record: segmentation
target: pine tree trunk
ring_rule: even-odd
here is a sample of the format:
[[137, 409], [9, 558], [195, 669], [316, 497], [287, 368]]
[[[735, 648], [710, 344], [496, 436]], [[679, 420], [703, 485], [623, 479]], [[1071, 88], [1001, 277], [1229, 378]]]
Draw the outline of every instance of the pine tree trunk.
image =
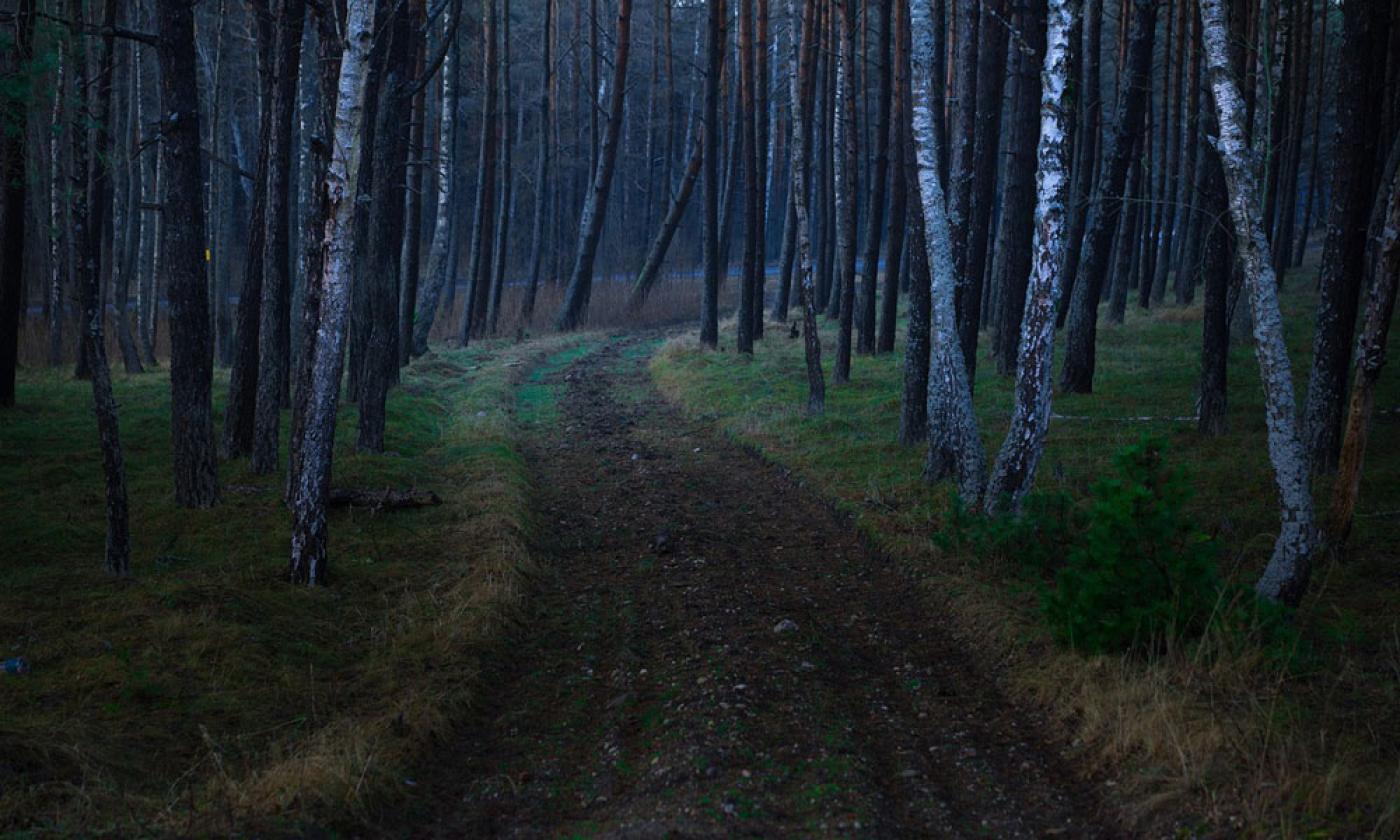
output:
[[1327, 525], [1328, 536], [1336, 544], [1344, 544], [1349, 535], [1359, 492], [1360, 475], [1368, 441], [1375, 396], [1375, 387], [1385, 362], [1388, 335], [1395, 304], [1397, 282], [1400, 278], [1400, 175], [1388, 186], [1390, 193], [1387, 213], [1379, 246], [1381, 265], [1369, 292], [1355, 354], [1356, 366], [1353, 379], [1345, 432]]
[[1066, 356], [1061, 372], [1060, 387], [1068, 393], [1091, 393], [1095, 368], [1098, 304], [1110, 264], [1114, 235], [1122, 208], [1122, 197], [1133, 150], [1142, 132], [1149, 90], [1157, 5], [1155, 0], [1131, 0], [1131, 14], [1126, 57], [1120, 79], [1120, 91], [1114, 123], [1103, 157], [1103, 168], [1095, 189], [1095, 197], [1084, 236], [1084, 249], [1073, 289], [1067, 324]]
[[497, 155], [501, 140], [498, 106], [499, 49], [496, 28], [496, 0], [483, 0], [482, 22], [483, 66], [482, 124], [478, 165], [477, 199], [473, 219], [470, 245], [468, 289], [460, 332], [460, 340], [463, 346], [467, 345], [473, 333], [486, 325], [492, 276], [496, 198]]
[[1313, 471], [1327, 473], [1336, 468], [1346, 393], [1346, 383], [1365, 264], [1366, 241], [1376, 172], [1380, 101], [1385, 62], [1382, 58], [1388, 3], [1347, 2], [1343, 7], [1343, 42], [1337, 101], [1338, 117], [1334, 144], [1327, 235], [1322, 261], [1312, 362], [1304, 411], [1303, 432], [1305, 446]]
[[640, 312], [660, 276], [660, 271], [673, 238], [683, 218], [703, 164], [703, 136], [697, 132], [694, 145], [694, 151], [683, 175], [681, 183], [658, 233], [649, 249], [642, 268], [635, 282], [627, 303], [628, 311], [635, 314]]
[[565, 332], [581, 326], [591, 294], [593, 269], [598, 243], [606, 217], [623, 118], [630, 40], [630, 20], [631, 0], [618, 0], [617, 25], [609, 110], [596, 175], [586, 200], [579, 226], [580, 233], [578, 250], [566, 293], [566, 300], [556, 320], [556, 327]]
[[[425, 142], [427, 117], [425, 84], [419, 80], [410, 105], [411, 123], [409, 128], [408, 165], [405, 171], [404, 206], [403, 212], [404, 224], [399, 261], [400, 293], [398, 303], [398, 336], [396, 345], [398, 367], [406, 366], [411, 360], [415, 305], [417, 300], [420, 263], [424, 175], [427, 153]], [[426, 45], [420, 37], [414, 62], [414, 78], [424, 74], [423, 57]], [[421, 30], [421, 22], [415, 18], [414, 25]]]
[[1032, 487], [1043, 452], [1051, 413], [1054, 325], [1063, 269], [1071, 192], [1069, 172], [1069, 111], [1067, 104], [1071, 83], [1075, 4], [1070, 0], [1050, 0], [1040, 108], [1041, 118], [1037, 150], [1037, 198], [1033, 244], [1034, 258], [1027, 287], [1016, 362], [1015, 398], [1010, 427], [995, 462], [985, 496], [987, 511], [1018, 508]]
[[[903, 365], [903, 383], [898, 439], [901, 445], [912, 446], [928, 440], [927, 417], [927, 399], [930, 353], [930, 292], [931, 282], [916, 154], [912, 129], [913, 97], [918, 93], [908, 84], [912, 80], [909, 2], [896, 2], [896, 25], [898, 32], [899, 72], [906, 81], [904, 98], [900, 109], [899, 138], [902, 159], [898, 176], [903, 181], [907, 206], [907, 256], [909, 284], [909, 315]], [[947, 163], [940, 159], [940, 171], [946, 171]]]
[[932, 61], [933, 26], [928, 4], [911, 2], [913, 114], [912, 121], [917, 155], [919, 204], [922, 214], [931, 278], [930, 356], [927, 398], [927, 426], [929, 446], [924, 478], [931, 482], [954, 476], [960, 495], [967, 504], [974, 505], [981, 499], [984, 480], [985, 458], [973, 405], [967, 368], [959, 341], [955, 299], [955, 272], [949, 221], [938, 174], [939, 140], [934, 132], [930, 104], [935, 99], [928, 68]]
[[1253, 316], [1255, 346], [1265, 393], [1268, 447], [1280, 500], [1282, 525], [1269, 563], [1256, 588], [1263, 597], [1296, 607], [1306, 590], [1316, 538], [1305, 451], [1298, 433], [1291, 368], [1283, 334], [1283, 325], [1254, 169], [1251, 164], [1245, 125], [1245, 106], [1234, 76], [1223, 0], [1200, 0], [1204, 53], [1219, 123], [1219, 138], [1214, 142], [1225, 173], [1229, 204]]
[[510, 51], [510, 0], [502, 0], [501, 13], [502, 19], [500, 101], [506, 103], [507, 113], [501, 121], [500, 160], [500, 180], [501, 196], [498, 205], [494, 234], [496, 239], [493, 255], [488, 319], [490, 333], [495, 334], [498, 328], [501, 302], [507, 263], [509, 222], [511, 217], [513, 185], [512, 167], [513, 137], [510, 124], [509, 109], [511, 100]]
[[320, 193], [326, 210], [321, 271], [307, 279], [318, 287], [319, 320], [309, 365], [303, 434], [291, 481], [292, 532], [289, 576], [293, 582], [316, 586], [327, 581], [327, 535], [326, 504], [330, 486], [333, 447], [349, 301], [353, 223], [360, 165], [360, 136], [364, 113], [364, 91], [369, 53], [374, 34], [373, 25], [375, 0], [348, 0], [345, 46], [340, 68], [330, 163]]
[[757, 250], [752, 313], [752, 335], [754, 339], [762, 339], [764, 334], [764, 308], [766, 288], [768, 220], [770, 188], [768, 183], [773, 148], [770, 144], [771, 129], [769, 107], [770, 72], [768, 56], [769, 32], [769, 0], [755, 0], [756, 19], [755, 46], [755, 83], [754, 87], [756, 168], [755, 183], [752, 188], [755, 192], [755, 234]]
[[[26, 156], [28, 104], [21, 102], [12, 121], [0, 135], [0, 176], [3, 180], [3, 204], [0, 208], [0, 245], [4, 246], [0, 259], [0, 408], [15, 405], [15, 382], [18, 353], [18, 334], [21, 313], [24, 307], [23, 277], [25, 246], [27, 190]], [[9, 78], [20, 79], [32, 69], [26, 66], [33, 58], [34, 0], [20, 0], [16, 13], [14, 43], [7, 50], [3, 65]]]
[[[892, 32], [891, 9], [893, 0], [877, 0], [878, 14], [875, 69], [878, 75], [876, 85], [877, 109], [874, 127], [875, 142], [873, 170], [869, 186], [870, 195], [864, 235], [863, 280], [860, 310], [857, 352], [871, 355], [877, 348], [877, 289], [879, 285], [879, 258], [885, 208], [891, 136], [897, 137], [891, 117], [892, 61], [891, 48]], [[892, 211], [889, 218], [892, 236], [896, 218]], [[892, 262], [885, 267], [887, 271], [898, 268]], [[891, 328], [891, 350], [893, 333]]]
[[720, 125], [720, 84], [724, 61], [725, 25], [724, 0], [713, 0], [708, 5], [708, 25], [706, 39], [707, 58], [704, 83], [703, 152], [703, 284], [700, 319], [700, 341], [702, 345], [713, 348], [718, 346], [718, 297], [722, 271], [720, 263], [720, 170], [719, 163], [722, 152]]
[[542, 86], [540, 96], [540, 114], [538, 154], [537, 160], [535, 205], [528, 284], [522, 305], [521, 321], [528, 326], [533, 316], [536, 297], [541, 277], [545, 236], [546, 211], [550, 198], [550, 151], [549, 138], [553, 105], [554, 20], [555, 0], [544, 0], [546, 10], [542, 70]]
[[755, 297], [761, 258], [758, 218], [761, 209], [758, 202], [759, 174], [757, 150], [757, 129], [755, 111], [755, 62], [753, 38], [754, 19], [753, 0], [740, 0], [738, 17], [739, 107], [736, 113], [739, 117], [740, 137], [733, 138], [734, 148], [740, 155], [744, 176], [744, 243], [740, 284], [740, 302], [736, 320], [736, 348], [739, 353], [753, 354], [753, 326], [755, 319]]
[[253, 445], [250, 462], [253, 473], [270, 474], [278, 468], [281, 412], [290, 362], [290, 196], [294, 186], [289, 179], [305, 7], [303, 0], [277, 0], [277, 27], [273, 63], [274, 82], [272, 94], [269, 153], [266, 175], [262, 282], [258, 332], [258, 360]]
[[161, 71], [165, 172], [170, 180], [163, 205], [167, 222], [162, 263], [168, 283], [171, 341], [172, 427], [176, 500], [181, 506], [194, 508], [213, 507], [219, 496], [211, 402], [212, 352], [207, 281], [203, 259], [205, 221], [201, 204], [202, 173], [193, 9], [182, 0], [155, 0], [161, 51]]
[[[1001, 255], [999, 275], [993, 279], [993, 287], [1002, 290], [996, 310], [992, 349], [1000, 375], [1014, 375], [1019, 351], [1019, 337], [1028, 284], [1036, 251], [1033, 244], [1037, 228], [1035, 187], [1039, 112], [1042, 97], [1041, 74], [1046, 52], [1046, 20], [1038, 5], [1023, 5], [1017, 19], [1017, 26], [1026, 42], [1025, 48], [1012, 49], [1012, 57], [1018, 77], [1012, 111], [1012, 119], [1003, 189], [1003, 205], [995, 252]], [[1062, 142], [1066, 150], [1070, 145], [1067, 136]]]
[[1077, 280], [1086, 225], [1093, 199], [1094, 176], [1100, 164], [1102, 103], [1100, 59], [1102, 34], [1102, 0], [1087, 0], [1083, 15], [1080, 50], [1080, 72], [1077, 80], [1077, 99], [1076, 145], [1071, 172], [1072, 184], [1066, 226], [1063, 273], [1057, 307], [1056, 327], [1064, 327], [1073, 290]]
[[58, 368], [63, 362], [63, 332], [65, 320], [65, 308], [64, 289], [69, 269], [70, 250], [59, 233], [66, 229], [69, 209], [64, 199], [66, 154], [70, 146], [66, 135], [71, 129], [66, 106], [69, 70], [72, 60], [68, 49], [60, 48], [55, 75], [53, 105], [51, 113], [53, 129], [49, 141], [49, 155], [52, 172], [49, 184], [50, 270], [46, 301], [48, 336], [48, 365]]

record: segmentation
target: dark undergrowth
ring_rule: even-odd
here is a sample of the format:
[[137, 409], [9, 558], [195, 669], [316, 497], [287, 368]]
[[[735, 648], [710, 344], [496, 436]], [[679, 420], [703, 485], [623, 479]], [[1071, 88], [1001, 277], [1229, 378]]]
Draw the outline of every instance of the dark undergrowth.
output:
[[[520, 600], [526, 557], [528, 475], [520, 451], [514, 385], [537, 356], [565, 352], [583, 339], [559, 338], [519, 345], [500, 343], [430, 354], [412, 365], [388, 401], [388, 453], [364, 456], [354, 451], [356, 410], [346, 406], [336, 435], [335, 486], [419, 487], [440, 493], [441, 506], [400, 512], [345, 510], [331, 513], [330, 586], [308, 591], [285, 582], [290, 518], [281, 501], [282, 476], [254, 476], [243, 461], [221, 465], [222, 503], [211, 511], [189, 511], [175, 506], [170, 477], [169, 384], [166, 372], [115, 377], [131, 502], [133, 578], [119, 583], [102, 574], [103, 488], [88, 385], [59, 372], [22, 373], [16, 408], [0, 413], [0, 550], [6, 574], [0, 589], [0, 657], [25, 656], [33, 667], [27, 676], [0, 676], [0, 831], [205, 834], [312, 819], [348, 820], [405, 787], [405, 769], [445, 730], [476, 689], [478, 652]], [[216, 403], [222, 403], [227, 384], [216, 378]]]
[[[1276, 501], [1264, 441], [1263, 402], [1252, 348], [1244, 343], [1231, 350], [1229, 432], [1215, 439], [1198, 435], [1194, 421], [1200, 338], [1200, 310], [1168, 307], [1153, 313], [1131, 313], [1125, 326], [1101, 325], [1094, 395], [1057, 395], [1047, 448], [1038, 479], [1041, 531], [1009, 529], [993, 539], [950, 539], [967, 528], [947, 487], [921, 482], [922, 450], [897, 445], [902, 344], [894, 356], [855, 358], [851, 384], [828, 389], [826, 414], [806, 417], [802, 343], [772, 328], [752, 359], [698, 349], [693, 336], [672, 341], [652, 360], [652, 373], [664, 392], [696, 417], [709, 419], [832, 500], [874, 545], [905, 564], [920, 579], [931, 617], [965, 640], [1016, 698], [1053, 712], [1063, 738], [1092, 774], [1111, 767], [1125, 816], [1144, 828], [1186, 818], [1229, 833], [1294, 836], [1400, 833], [1400, 506], [1400, 375], [1388, 370], [1381, 383], [1355, 530], [1345, 555], [1320, 558], [1307, 602], [1285, 627], [1238, 599], [1266, 562], [1277, 527]], [[1220, 593], [1218, 610], [1244, 610], [1251, 622], [1221, 621], [1192, 612], [1196, 627], [1188, 643], [1174, 640], [1175, 630], [1122, 653], [1088, 654], [1063, 643], [1081, 605], [1061, 599], [1059, 620], [1046, 604], [1096, 505], [1095, 483], [1118, 473], [1114, 457], [1146, 436], [1159, 442], [1171, 467], [1182, 471], [1174, 511], [1190, 528], [1162, 527], [1186, 552], [1187, 585]], [[975, 401], [990, 460], [1006, 431], [1013, 384], [984, 357], [978, 364]], [[1290, 277], [1284, 305], [1298, 394], [1304, 393], [1311, 340], [1314, 284], [1306, 275]], [[834, 325], [822, 321], [828, 372], [834, 353]], [[1090, 557], [1086, 566], [1093, 575], [1117, 572]], [[1197, 539], [1208, 542], [1208, 566], [1190, 545]], [[1314, 486], [1317, 500], [1328, 499], [1328, 479]]]

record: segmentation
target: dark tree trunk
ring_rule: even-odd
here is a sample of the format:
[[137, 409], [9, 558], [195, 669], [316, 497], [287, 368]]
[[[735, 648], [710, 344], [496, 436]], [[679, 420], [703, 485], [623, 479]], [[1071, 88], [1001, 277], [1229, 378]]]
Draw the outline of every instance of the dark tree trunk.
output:
[[535, 185], [535, 205], [528, 284], [522, 305], [521, 321], [528, 326], [533, 316], [536, 297], [541, 277], [544, 245], [546, 212], [550, 197], [550, 149], [549, 138], [553, 108], [554, 16], [555, 0], [545, 0], [546, 11], [542, 68], [542, 88], [540, 94], [540, 117], [537, 167]]
[[[253, 452], [260, 341], [260, 309], [263, 283], [268, 169], [273, 140], [271, 133], [273, 92], [275, 79], [271, 65], [274, 50], [273, 29], [266, 8], [255, 15], [259, 53], [260, 125], [258, 162], [255, 172], [253, 203], [244, 258], [243, 276], [235, 318], [234, 346], [228, 398], [225, 407], [222, 449], [224, 458], [235, 458]], [[164, 169], [162, 175], [168, 183], [170, 176], [169, 169]], [[172, 220], [168, 212], [162, 211], [161, 220]], [[162, 221], [162, 232], [168, 231], [171, 225]]]
[[[123, 578], [130, 574], [130, 545], [128, 507], [123, 452], [119, 436], [117, 408], [112, 389], [103, 328], [104, 315], [100, 287], [103, 227], [111, 203], [111, 141], [108, 118], [112, 90], [113, 46], [116, 0], [103, 0], [102, 25], [107, 34], [97, 41], [98, 52], [92, 66], [96, 74], [89, 85], [81, 85], [87, 60], [81, 48], [75, 51], [74, 76], [87, 104], [85, 117], [90, 127], [88, 135], [87, 149], [74, 149], [73, 167], [84, 174], [83, 188], [72, 193], [73, 232], [80, 255], [74, 266], [84, 319], [84, 353], [88, 359], [96, 421], [103, 462], [107, 527], [104, 568], [109, 573]], [[82, 21], [82, 3], [74, 0], [68, 9], [73, 21]]]
[[469, 281], [460, 334], [461, 343], [465, 346], [474, 332], [485, 325], [492, 277], [496, 197], [497, 153], [500, 147], [501, 137], [498, 102], [499, 50], [496, 29], [496, 0], [483, 0], [482, 31], [484, 60], [483, 66], [482, 124], [478, 165], [477, 200], [473, 220], [469, 256]]
[[[889, 235], [886, 245], [885, 270], [877, 352], [884, 354], [894, 352], [900, 280], [904, 267], [903, 262], [908, 225], [907, 184], [906, 172], [909, 165], [904, 137], [908, 123], [908, 83], [906, 45], [907, 13], [896, 9], [894, 16], [893, 52], [890, 56], [893, 77], [890, 126], [885, 153], [894, 155], [890, 176]], [[935, 131], [941, 139], [946, 139], [946, 128], [943, 117], [944, 110], [941, 106], [934, 108]], [[942, 3], [934, 11], [936, 25], [942, 29]], [[941, 46], [935, 44], [934, 55], [941, 58], [944, 51]], [[942, 89], [940, 68], [938, 85]]]
[[755, 319], [755, 297], [762, 252], [758, 219], [761, 208], [758, 200], [760, 181], [757, 145], [757, 122], [755, 114], [755, 62], [753, 38], [754, 15], [753, 0], [740, 0], [738, 29], [739, 101], [738, 108], [740, 135], [732, 140], [735, 152], [739, 154], [744, 175], [744, 218], [745, 230], [740, 283], [740, 300], [736, 326], [736, 348], [738, 352], [753, 354], [753, 326]]
[[[399, 260], [400, 293], [398, 304], [399, 327], [396, 349], [399, 367], [407, 365], [411, 359], [415, 305], [417, 300], [420, 264], [424, 176], [423, 172], [428, 160], [428, 152], [425, 145], [427, 115], [426, 104], [426, 80], [419, 80], [412, 99], [408, 149], [409, 159], [405, 172], [404, 207], [404, 225]], [[426, 45], [420, 40], [415, 61], [415, 76], [424, 73], [423, 58]]]
[[[1198, 430], [1206, 436], [1218, 436], [1226, 433], [1228, 400], [1227, 381], [1230, 330], [1229, 325], [1228, 298], [1232, 275], [1233, 255], [1232, 238], [1228, 229], [1222, 224], [1211, 224], [1203, 233], [1200, 272], [1204, 280], [1204, 300], [1202, 352], [1199, 392]], [[1201, 204], [1200, 211], [1212, 218], [1221, 218], [1228, 212], [1224, 178], [1218, 155], [1209, 151], [1203, 154], [1199, 165], [1205, 170], [1203, 189], [1197, 196]]]
[[1086, 228], [1084, 250], [1073, 291], [1067, 328], [1066, 354], [1060, 381], [1061, 388], [1068, 393], [1088, 393], [1092, 391], [1095, 362], [1098, 302], [1109, 267], [1114, 235], [1122, 208], [1122, 197], [1133, 150], [1142, 132], [1149, 88], [1157, 5], [1155, 0], [1131, 0], [1131, 15], [1126, 56], [1120, 80], [1121, 90], [1111, 135], [1105, 149], [1103, 167], [1095, 191], [1095, 199]]
[[703, 284], [700, 323], [700, 340], [703, 345], [713, 348], [718, 346], [718, 299], [722, 268], [720, 262], [719, 200], [721, 187], [719, 162], [722, 150], [720, 126], [720, 82], [724, 61], [725, 21], [724, 0], [713, 0], [708, 4], [707, 53], [705, 76], [703, 129], [704, 133], [703, 186]]
[[[26, 154], [28, 103], [21, 103], [16, 110], [15, 121], [1, 131], [3, 146], [0, 150], [0, 175], [3, 179], [3, 204], [0, 208], [0, 246], [4, 247], [0, 260], [0, 407], [9, 407], [15, 404], [15, 380], [18, 352], [18, 330], [23, 304], [23, 278], [26, 224]], [[3, 63], [9, 79], [29, 81], [32, 90], [31, 68], [35, 9], [35, 0], [20, 0], [15, 21], [15, 40]]]
[[1032, 263], [1035, 228], [1036, 180], [1041, 97], [1041, 72], [1046, 46], [1046, 16], [1039, 4], [1022, 4], [1016, 20], [1029, 52], [1023, 48], [1013, 49], [1011, 59], [1017, 68], [1016, 95], [1011, 107], [1012, 118], [1003, 190], [1003, 203], [995, 250], [1000, 256], [999, 275], [992, 280], [994, 288], [1000, 289], [992, 348], [1000, 375], [1015, 374], [1021, 324]]
[[687, 166], [676, 194], [658, 233], [649, 249], [642, 268], [635, 282], [627, 304], [629, 311], [635, 314], [640, 312], [659, 277], [661, 268], [672, 240], [683, 218], [703, 163], [703, 136], [697, 131], [693, 154]]
[[1314, 471], [1330, 473], [1336, 467], [1346, 395], [1346, 383], [1362, 281], [1366, 275], [1365, 256], [1377, 161], [1377, 147], [1380, 109], [1375, 106], [1383, 97], [1385, 38], [1389, 3], [1349, 2], [1343, 5], [1343, 44], [1338, 75], [1337, 128], [1332, 153], [1332, 178], [1326, 240], [1322, 260], [1312, 364], [1303, 418], [1304, 443]]
[[368, 306], [368, 337], [361, 362], [357, 450], [368, 452], [384, 451], [386, 398], [396, 370], [397, 307], [400, 257], [404, 233], [405, 181], [412, 99], [410, 93], [412, 61], [419, 46], [415, 43], [422, 3], [416, 2], [393, 10], [380, 38], [387, 39], [379, 71], [378, 102], [373, 110], [375, 143], [367, 152], [374, 155], [367, 247], [367, 270], [362, 274]]
[[489, 331], [493, 334], [497, 331], [507, 263], [509, 226], [513, 190], [512, 157], [514, 139], [511, 132], [509, 109], [511, 100], [510, 51], [510, 0], [502, 0], [501, 11], [501, 58], [500, 101], [506, 104], [507, 112], [501, 120], [500, 161], [500, 182], [501, 196], [498, 204], [494, 234], [496, 238], [490, 275], [491, 279], [488, 320]]
[[609, 115], [603, 140], [597, 172], [587, 198], [580, 223], [580, 237], [577, 255], [566, 293], [566, 299], [555, 325], [562, 330], [571, 330], [580, 326], [585, 315], [591, 292], [594, 259], [606, 214], [621, 131], [625, 97], [630, 38], [630, 18], [631, 0], [618, 0], [617, 23]]
[[203, 259], [205, 222], [201, 202], [201, 153], [193, 8], [182, 0], [155, 0], [160, 43], [165, 172], [169, 179], [163, 206], [165, 217], [163, 264], [168, 283], [171, 342], [172, 428], [176, 500], [183, 507], [212, 507], [219, 496], [211, 401], [212, 355], [207, 281]]
[[270, 111], [269, 141], [263, 245], [263, 275], [258, 333], [259, 344], [253, 448], [250, 461], [253, 472], [267, 475], [277, 470], [281, 411], [287, 386], [290, 357], [290, 196], [294, 186], [289, 179], [305, 7], [304, 0], [277, 0], [277, 31], [273, 56], [274, 83]]
[[[911, 446], [927, 442], [927, 400], [930, 350], [931, 282], [922, 206], [912, 201], [908, 214], [909, 312], [903, 370], [903, 383], [898, 439], [901, 444]], [[906, 197], [921, 195], [918, 184], [917, 158], [911, 126], [915, 92], [912, 87], [905, 87], [904, 106], [899, 109], [898, 141], [901, 146], [901, 168], [895, 174], [904, 181]], [[899, 73], [906, 82], [912, 79], [910, 62], [911, 40], [909, 4], [906, 0], [896, 2], [896, 25], [898, 32]]]
[[755, 0], [756, 22], [754, 99], [755, 103], [755, 185], [751, 188], [755, 193], [755, 234], [757, 251], [752, 312], [753, 339], [762, 339], [764, 334], [764, 308], [766, 287], [769, 192], [768, 188], [770, 140], [768, 39], [769, 35], [769, 0]]
[[[875, 353], [877, 345], [877, 296], [881, 235], [885, 220], [886, 185], [888, 177], [890, 140], [896, 130], [891, 120], [892, 57], [891, 52], [892, 27], [891, 14], [892, 0], [878, 0], [877, 7], [878, 14], [875, 68], [877, 75], [876, 91], [877, 103], [875, 130], [874, 166], [869, 186], [870, 195], [864, 235], [863, 278], [860, 310], [857, 351], [863, 354]], [[890, 219], [893, 228], [895, 217], [891, 212]], [[885, 269], [895, 268], [893, 261]]]
[[850, 374], [856, 277], [855, 271], [856, 249], [856, 170], [858, 158], [855, 117], [856, 112], [855, 47], [855, 11], [850, 0], [837, 0], [840, 27], [838, 57], [835, 127], [835, 194], [837, 270], [839, 274], [839, 299], [832, 298], [840, 306], [836, 313], [839, 318], [837, 352], [831, 381], [836, 384], [849, 382]]
[[812, 135], [806, 130], [812, 98], [812, 77], [818, 42], [815, 8], [817, 0], [804, 1], [799, 24], [798, 4], [802, 0], [788, 0], [790, 26], [802, 34], [794, 40], [790, 69], [789, 88], [792, 105], [794, 129], [793, 133], [792, 186], [797, 216], [796, 224], [799, 295], [803, 313], [804, 356], [808, 378], [807, 414], [815, 416], [824, 412], [825, 384], [821, 363], [821, 344], [817, 326], [817, 311], [812, 274], [811, 240], [809, 236], [806, 174], [807, 170], [807, 139]]

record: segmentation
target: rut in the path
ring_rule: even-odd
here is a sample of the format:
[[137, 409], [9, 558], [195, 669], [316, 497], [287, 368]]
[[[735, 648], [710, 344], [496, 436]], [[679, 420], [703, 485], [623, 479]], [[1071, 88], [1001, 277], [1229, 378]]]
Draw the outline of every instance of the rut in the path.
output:
[[542, 430], [532, 445], [545, 576], [531, 597], [527, 620], [504, 646], [483, 683], [483, 706], [459, 738], [421, 777], [416, 824], [402, 825], [403, 815], [379, 825], [383, 832], [416, 836], [708, 836], [730, 834], [922, 836], [1106, 836], [1114, 831], [1095, 822], [1096, 804], [1053, 753], [1036, 744], [1037, 722], [1006, 705], [939, 629], [905, 576], [873, 557], [827, 509], [759, 460], [681, 417], [657, 398], [642, 363], [623, 341], [585, 358], [553, 378], [563, 389], [560, 427]]

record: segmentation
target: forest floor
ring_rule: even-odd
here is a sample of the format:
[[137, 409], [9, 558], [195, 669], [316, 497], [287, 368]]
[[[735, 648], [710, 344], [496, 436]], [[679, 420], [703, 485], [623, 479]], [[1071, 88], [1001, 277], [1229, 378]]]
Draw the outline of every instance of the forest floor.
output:
[[525, 449], [536, 487], [536, 550], [541, 571], [520, 624], [484, 668], [489, 691], [470, 720], [412, 782], [410, 805], [382, 814], [367, 833], [400, 836], [638, 837], [802, 834], [895, 836], [1116, 837], [1097, 792], [1045, 737], [1047, 722], [1010, 703], [961, 646], [931, 618], [910, 577], [876, 554], [823, 501], [709, 426], [689, 420], [659, 395], [645, 365], [658, 341], [634, 334], [544, 367], [520, 393], [520, 413], [533, 418]]

